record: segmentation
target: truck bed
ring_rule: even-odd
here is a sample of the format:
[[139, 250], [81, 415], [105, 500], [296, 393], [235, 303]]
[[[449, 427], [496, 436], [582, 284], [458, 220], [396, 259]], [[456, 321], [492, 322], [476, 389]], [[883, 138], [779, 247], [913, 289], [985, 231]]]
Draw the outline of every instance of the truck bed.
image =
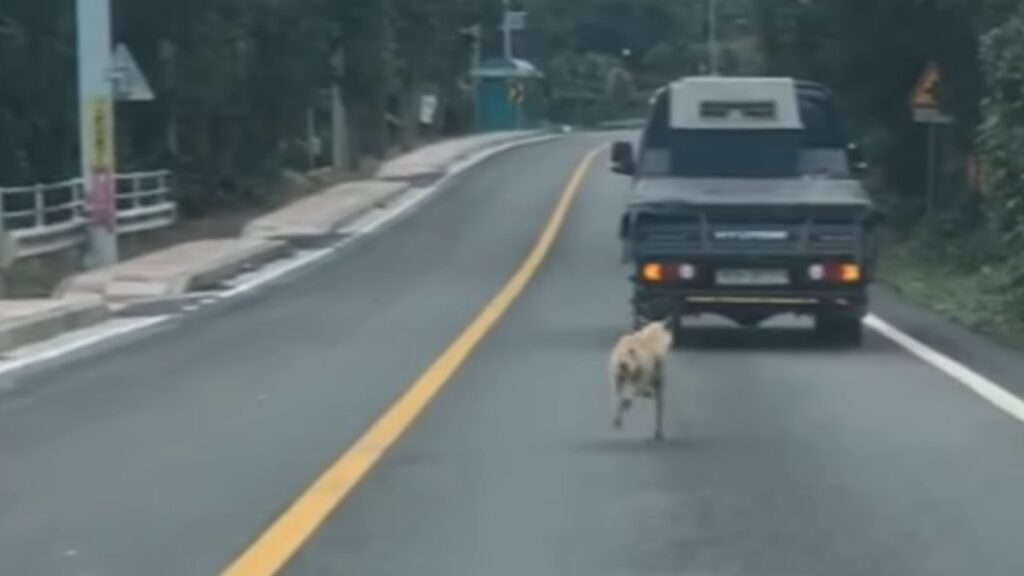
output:
[[660, 204], [671, 204], [675, 206], [700, 209], [716, 207], [747, 208], [753, 213], [762, 208], [780, 208], [784, 207], [805, 208], [817, 207], [868, 212], [872, 211], [872, 201], [859, 181], [851, 180], [816, 178], [776, 179], [690, 179], [673, 177], [637, 179], [628, 198], [631, 205]]

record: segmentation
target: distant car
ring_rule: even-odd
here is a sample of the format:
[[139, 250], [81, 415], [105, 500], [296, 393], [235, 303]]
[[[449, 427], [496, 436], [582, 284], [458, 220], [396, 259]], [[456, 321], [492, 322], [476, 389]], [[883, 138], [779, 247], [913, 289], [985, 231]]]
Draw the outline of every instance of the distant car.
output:
[[834, 341], [859, 345], [868, 302], [867, 289], [875, 274], [878, 213], [858, 177], [866, 169], [858, 149], [845, 139], [832, 92], [819, 84], [785, 78], [736, 78], [702, 77], [680, 80], [657, 93], [636, 155], [632, 143], [620, 142], [613, 146], [613, 172], [634, 176], [628, 203], [620, 225], [624, 260], [634, 265], [633, 309], [637, 321], [674, 317], [677, 331], [684, 316], [715, 312], [747, 327], [756, 327], [772, 316], [791, 312], [814, 317], [817, 331]]

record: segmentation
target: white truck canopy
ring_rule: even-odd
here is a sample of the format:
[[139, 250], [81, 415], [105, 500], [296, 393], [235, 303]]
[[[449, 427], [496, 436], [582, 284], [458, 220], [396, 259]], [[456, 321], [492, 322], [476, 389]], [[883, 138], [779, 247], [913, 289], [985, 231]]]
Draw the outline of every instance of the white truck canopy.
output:
[[671, 129], [694, 130], [803, 130], [803, 125], [800, 114], [796, 84], [792, 78], [752, 77], [733, 78], [723, 77], [692, 77], [672, 83], [669, 88], [669, 121]]

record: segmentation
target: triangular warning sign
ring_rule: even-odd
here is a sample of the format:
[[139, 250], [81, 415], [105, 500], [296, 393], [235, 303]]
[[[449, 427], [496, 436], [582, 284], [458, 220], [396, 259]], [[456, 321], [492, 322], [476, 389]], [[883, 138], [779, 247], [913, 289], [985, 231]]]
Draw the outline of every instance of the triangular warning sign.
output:
[[116, 99], [122, 101], [152, 101], [155, 97], [149, 83], [140, 69], [128, 48], [123, 44], [118, 44], [115, 50], [112, 59], [114, 86]]
[[940, 104], [939, 100], [942, 77], [941, 71], [936, 64], [931, 62], [922, 74], [917, 83], [911, 96], [911, 103], [914, 108], [927, 108], [934, 109], [939, 108]]

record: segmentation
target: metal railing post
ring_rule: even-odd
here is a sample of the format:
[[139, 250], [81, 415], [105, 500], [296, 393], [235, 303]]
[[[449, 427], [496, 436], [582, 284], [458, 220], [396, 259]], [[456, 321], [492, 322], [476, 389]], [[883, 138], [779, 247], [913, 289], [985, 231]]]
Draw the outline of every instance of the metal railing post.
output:
[[[41, 184], [12, 188], [0, 188], [0, 274], [20, 259], [42, 256], [80, 247], [88, 242], [89, 209], [86, 184], [81, 178], [55, 184]], [[125, 225], [118, 233], [128, 235], [170, 226], [177, 220], [178, 212], [171, 189], [173, 175], [167, 170], [118, 175], [117, 184], [128, 181], [123, 194], [119, 194], [121, 207], [116, 216], [125, 219]], [[66, 191], [70, 198], [66, 201], [50, 202], [46, 194], [56, 192], [62, 200]], [[18, 204], [5, 206], [3, 201], [14, 193], [18, 195]], [[31, 195], [31, 200], [26, 202], [20, 198]], [[14, 222], [13, 230], [7, 225]]]
[[142, 177], [140, 176], [132, 176], [130, 183], [130, 197], [129, 206], [133, 209], [140, 207], [140, 192]]
[[45, 186], [41, 184], [36, 184], [33, 188], [33, 194], [35, 217], [34, 219], [36, 228], [46, 228], [45, 207]]

